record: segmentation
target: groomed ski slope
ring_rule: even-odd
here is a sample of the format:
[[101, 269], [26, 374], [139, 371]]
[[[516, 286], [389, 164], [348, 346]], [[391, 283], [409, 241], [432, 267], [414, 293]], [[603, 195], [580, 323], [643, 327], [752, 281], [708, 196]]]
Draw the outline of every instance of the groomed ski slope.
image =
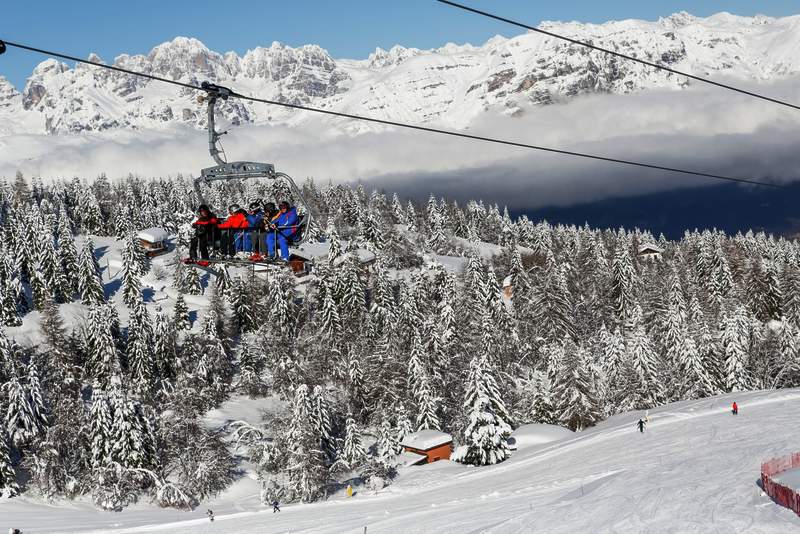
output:
[[[650, 411], [651, 422], [643, 435], [633, 425], [643, 413], [633, 412], [612, 418], [592, 429], [554, 443], [518, 450], [509, 461], [493, 467], [473, 468], [445, 462], [403, 470], [394, 484], [376, 495], [360, 487], [349, 501], [340, 493], [321, 503], [285, 505], [279, 515], [257, 504], [255, 481], [244, 480], [215, 502], [186, 513], [137, 506], [120, 514], [97, 513], [81, 506], [61, 508], [22, 502], [0, 504], [0, 524], [10, 521], [27, 532], [71, 532], [268, 533], [362, 533], [366, 525], [368, 533], [504, 533], [645, 532], [674, 533], [782, 533], [800, 531], [800, 518], [771, 502], [757, 487], [760, 461], [800, 449], [800, 389], [729, 395], [674, 404]], [[740, 404], [740, 415], [733, 417], [728, 408], [734, 399]], [[211, 524], [204, 515], [207, 507], [215, 509], [216, 521]]]

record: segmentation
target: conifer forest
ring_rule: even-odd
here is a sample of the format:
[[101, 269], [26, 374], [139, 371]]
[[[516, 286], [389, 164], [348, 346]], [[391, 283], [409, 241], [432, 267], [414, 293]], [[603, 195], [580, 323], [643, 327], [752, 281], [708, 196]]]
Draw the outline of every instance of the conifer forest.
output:
[[[47, 499], [89, 499], [99, 508], [118, 511], [137, 501], [190, 510], [242, 477], [242, 463], [253, 466], [260, 482], [263, 502], [313, 502], [354, 481], [376, 488], [392, 483], [402, 438], [421, 429], [437, 429], [454, 436], [454, 460], [478, 467], [505, 461], [512, 453], [506, 440], [514, 428], [527, 423], [552, 423], [580, 431], [618, 413], [729, 392], [800, 386], [800, 247], [796, 241], [762, 233], [728, 235], [715, 231], [689, 231], [675, 242], [642, 230], [553, 225], [523, 216], [513, 220], [503, 207], [475, 200], [461, 206], [443, 197], [418, 203], [360, 186], [304, 184], [301, 192], [315, 215], [307, 239], [329, 244], [330, 250], [302, 280], [287, 269], [223, 269], [217, 278], [178, 260], [186, 255], [198, 201], [189, 178], [68, 179], [44, 182], [20, 176], [0, 183], [0, 495], [32, 494]], [[279, 185], [268, 182], [213, 186], [205, 198], [219, 214], [227, 204], [295, 199]], [[236, 396], [264, 401], [261, 424], [234, 421], [221, 430], [203, 425], [203, 416]], [[145, 255], [135, 233], [150, 226], [166, 229], [176, 250], [169, 261], [158, 263]], [[155, 301], [143, 280], [167, 280], [177, 297]], [[118, 274], [103, 259], [109, 248], [94, 246], [99, 241], [116, 243], [122, 259]], [[204, 296], [208, 305], [193, 311], [188, 302]], [[368, 250], [376, 260], [363, 262], [356, 250]], [[653, 255], [641, 254], [646, 244], [663, 252]]]

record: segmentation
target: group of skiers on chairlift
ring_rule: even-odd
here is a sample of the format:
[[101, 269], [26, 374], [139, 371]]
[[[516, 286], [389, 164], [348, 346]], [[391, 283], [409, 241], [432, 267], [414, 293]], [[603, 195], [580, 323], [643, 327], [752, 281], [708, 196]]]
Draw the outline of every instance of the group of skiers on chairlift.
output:
[[[297, 210], [286, 201], [280, 201], [277, 207], [271, 202], [264, 204], [258, 201], [253, 201], [247, 210], [241, 209], [239, 205], [233, 204], [228, 207], [228, 218], [219, 220], [206, 204], [198, 206], [196, 219], [192, 224], [195, 234], [191, 237], [188, 263], [196, 263], [201, 266], [208, 265], [210, 247], [218, 251], [223, 258], [245, 257], [251, 261], [258, 262], [275, 257], [276, 242], [280, 250], [280, 260], [289, 261], [289, 244], [298, 237], [300, 222]], [[200, 255], [198, 260], [198, 248]]]

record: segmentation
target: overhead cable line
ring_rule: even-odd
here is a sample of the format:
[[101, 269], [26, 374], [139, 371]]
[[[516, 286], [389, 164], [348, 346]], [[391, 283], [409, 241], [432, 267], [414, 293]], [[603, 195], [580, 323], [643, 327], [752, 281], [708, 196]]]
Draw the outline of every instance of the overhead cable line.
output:
[[[454, 131], [375, 118], [261, 98], [241, 94], [225, 89], [229, 93], [229, 97], [283, 107], [333, 116], [420, 131], [503, 145], [540, 151], [649, 169], [695, 176], [724, 181], [771, 187], [783, 187], [779, 184], [690, 170], [642, 162], [535, 145]], [[205, 82], [201, 86], [143, 73], [116, 66], [98, 63], [68, 55], [8, 41], [0, 41], [8, 46], [110, 70], [199, 91], [208, 92], [224, 88]]]
[[541, 34], [568, 42], [627, 60], [637, 62], [664, 71], [749, 96], [798, 110], [800, 110], [800, 105], [764, 95], [712, 80], [708, 78], [684, 72], [653, 62], [595, 45], [591, 43], [572, 38], [503, 17], [448, 0], [436, 0], [440, 3], [522, 28]]

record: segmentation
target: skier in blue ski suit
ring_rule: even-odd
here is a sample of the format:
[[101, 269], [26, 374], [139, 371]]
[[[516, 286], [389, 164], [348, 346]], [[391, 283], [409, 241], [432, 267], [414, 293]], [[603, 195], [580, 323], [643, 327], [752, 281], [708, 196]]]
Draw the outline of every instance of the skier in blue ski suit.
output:
[[283, 201], [279, 203], [279, 212], [272, 219], [268, 225], [266, 237], [266, 244], [270, 257], [275, 256], [275, 247], [276, 237], [280, 247], [281, 253], [281, 257], [284, 261], [288, 261], [289, 257], [288, 243], [295, 235], [299, 227], [299, 217], [295, 208], [290, 206], [288, 202]]
[[249, 206], [247, 217], [249, 231], [245, 233], [243, 247], [244, 251], [251, 252], [259, 252], [259, 245], [257, 232], [261, 229], [264, 217], [264, 215], [258, 202], [252, 202]]

